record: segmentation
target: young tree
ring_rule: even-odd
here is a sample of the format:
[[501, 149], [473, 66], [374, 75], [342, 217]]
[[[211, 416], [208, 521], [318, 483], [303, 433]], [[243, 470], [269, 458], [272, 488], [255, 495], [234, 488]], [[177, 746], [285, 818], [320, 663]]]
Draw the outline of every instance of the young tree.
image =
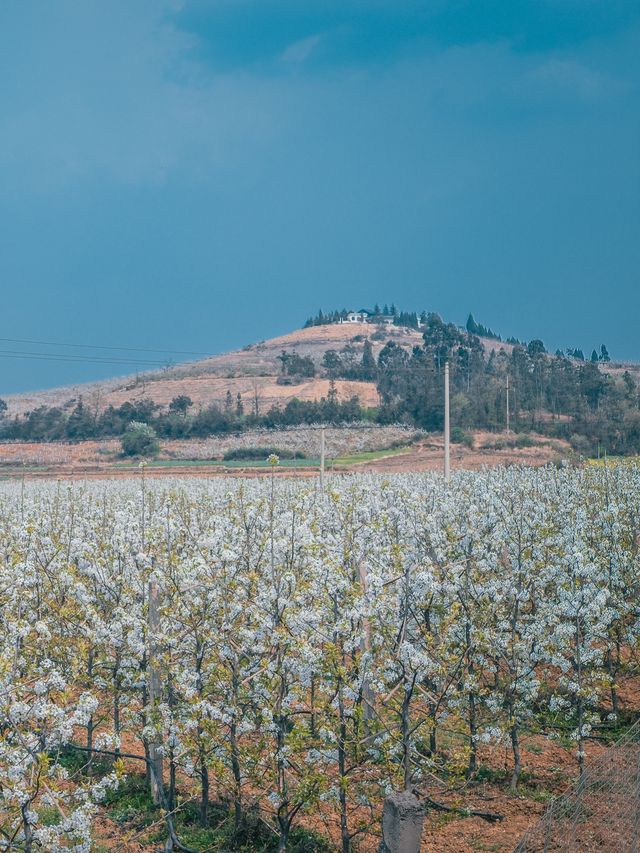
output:
[[145, 423], [132, 421], [122, 437], [121, 442], [123, 454], [127, 456], [155, 456], [159, 450], [159, 444], [156, 432], [152, 427]]

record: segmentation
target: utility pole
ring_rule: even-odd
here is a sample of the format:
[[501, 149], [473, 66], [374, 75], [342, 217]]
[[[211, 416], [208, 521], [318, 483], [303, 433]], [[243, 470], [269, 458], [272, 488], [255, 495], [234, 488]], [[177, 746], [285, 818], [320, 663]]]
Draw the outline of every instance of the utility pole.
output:
[[507, 373], [506, 382], [506, 432], [508, 436], [510, 433], [510, 415], [509, 392], [509, 376]]
[[444, 367], [444, 459], [444, 474], [446, 483], [450, 483], [450, 404], [449, 381], [449, 363], [447, 360]]
[[325, 428], [323, 425], [321, 428], [321, 436], [320, 459], [320, 483], [321, 487], [324, 487], [325, 463]]

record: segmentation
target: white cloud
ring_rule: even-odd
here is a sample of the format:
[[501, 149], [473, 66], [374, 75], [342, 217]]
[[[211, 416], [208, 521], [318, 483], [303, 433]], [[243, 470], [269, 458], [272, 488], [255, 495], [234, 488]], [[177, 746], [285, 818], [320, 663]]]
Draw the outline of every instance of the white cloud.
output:
[[300, 64], [306, 62], [313, 54], [322, 40], [322, 35], [316, 34], [291, 43], [282, 53], [281, 58], [283, 62], [294, 64]]
[[606, 74], [594, 70], [575, 60], [553, 58], [534, 68], [526, 75], [526, 82], [533, 85], [536, 89], [550, 91], [556, 94], [576, 96], [585, 100], [594, 100], [613, 92], [619, 89], [621, 84]]

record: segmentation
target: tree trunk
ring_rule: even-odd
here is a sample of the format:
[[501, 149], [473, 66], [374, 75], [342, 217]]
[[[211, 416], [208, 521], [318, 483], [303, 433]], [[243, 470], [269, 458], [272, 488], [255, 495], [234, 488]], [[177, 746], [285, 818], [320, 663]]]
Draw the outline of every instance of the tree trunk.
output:
[[200, 825], [203, 827], [208, 827], [209, 789], [209, 778], [208, 769], [206, 763], [206, 753], [201, 743], [199, 750], [199, 763], [200, 785], [201, 789], [200, 796], [200, 804], [199, 813]]
[[346, 744], [347, 732], [343, 698], [342, 691], [342, 685], [340, 684], [338, 690], [338, 705], [340, 724], [339, 731], [338, 750], [339, 792], [341, 839], [342, 848], [342, 853], [350, 853], [351, 846], [348, 828], [347, 807], [346, 784], [347, 779], [346, 774]]
[[517, 789], [521, 768], [521, 756], [518, 731], [517, 725], [514, 722], [511, 728], [510, 734], [514, 761], [514, 768], [510, 784], [511, 790], [515, 792]]
[[[92, 776], [93, 746], [93, 739], [94, 725], [93, 714], [89, 718], [87, 725], [87, 735], [86, 739], [87, 755], [86, 769], [87, 775]], [[92, 685], [93, 675], [93, 665], [94, 653], [93, 648], [89, 650], [87, 664], [87, 676], [89, 684]]]
[[[157, 707], [161, 700], [161, 685], [160, 674], [156, 666], [157, 648], [157, 633], [160, 625], [158, 588], [154, 581], [149, 581], [148, 617], [149, 629], [149, 649], [147, 673], [148, 687], [148, 712], [147, 725], [158, 726], [158, 720], [156, 719]], [[163, 759], [161, 749], [161, 735], [158, 733], [153, 735], [153, 739], [149, 744], [149, 757], [154, 766], [155, 770], [151, 777], [151, 792], [154, 804], [160, 805], [161, 794], [157, 788], [163, 784]]]
[[471, 775], [477, 771], [477, 722], [476, 699], [475, 694], [470, 690], [468, 696], [469, 704], [469, 718], [470, 750], [468, 768], [468, 774]]
[[32, 828], [28, 820], [27, 813], [31, 804], [30, 802], [21, 807], [24, 841], [24, 845], [23, 847], [24, 853], [32, 853], [33, 849], [33, 841], [34, 841]]

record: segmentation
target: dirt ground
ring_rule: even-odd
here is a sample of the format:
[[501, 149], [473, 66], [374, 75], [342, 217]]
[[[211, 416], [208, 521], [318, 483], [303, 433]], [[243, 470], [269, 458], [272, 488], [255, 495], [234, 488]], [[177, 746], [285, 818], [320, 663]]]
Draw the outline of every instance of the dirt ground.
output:
[[[493, 853], [512, 853], [524, 833], [538, 820], [551, 796], [562, 793], [576, 777], [577, 769], [575, 756], [571, 750], [540, 734], [523, 739], [523, 774], [527, 781], [516, 794], [510, 793], [505, 783], [464, 781], [449, 791], [440, 782], [425, 786], [415, 792], [451, 808], [501, 815], [501, 820], [490, 822], [480, 817], [448, 813], [431, 808], [426, 811], [421, 853], [477, 853], [484, 850]], [[145, 832], [120, 827], [101, 812], [96, 821], [96, 841], [109, 849], [123, 853], [140, 853], [153, 850], [154, 846], [144, 842]], [[340, 837], [337, 815], [323, 809], [323, 813], [304, 817], [300, 823], [329, 837], [338, 847]], [[503, 746], [485, 749], [481, 756], [481, 765], [497, 773], [511, 767], [510, 751]], [[379, 829], [374, 829], [359, 840], [359, 853], [377, 853], [379, 842]], [[141, 754], [142, 745], [126, 734], [123, 740], [123, 751]], [[587, 746], [589, 760], [602, 754], [605, 747], [595, 741]], [[140, 773], [139, 762], [126, 760], [127, 773]], [[182, 794], [189, 794], [182, 779]]]

